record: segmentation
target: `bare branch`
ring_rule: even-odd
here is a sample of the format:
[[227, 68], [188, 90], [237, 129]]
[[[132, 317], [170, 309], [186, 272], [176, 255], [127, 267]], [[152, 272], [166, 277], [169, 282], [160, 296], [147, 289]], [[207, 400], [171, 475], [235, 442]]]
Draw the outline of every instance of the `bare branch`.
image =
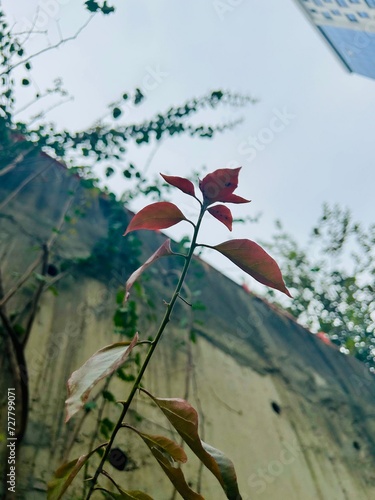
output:
[[51, 164], [48, 164], [46, 167], [39, 171], [34, 173], [34, 172], [29, 176], [12, 192], [9, 195], [1, 204], [0, 202], [0, 210], [2, 210], [9, 202], [13, 200], [22, 189], [40, 175], [50, 168]]
[[[25, 357], [22, 345], [19, 340], [17, 334], [13, 328], [7, 315], [3, 307], [0, 306], [0, 318], [3, 324], [4, 328], [8, 335], [7, 340], [11, 364], [17, 386], [19, 387], [21, 395], [20, 399], [21, 403], [21, 417], [19, 421], [19, 426], [17, 432], [17, 444], [20, 443], [25, 433], [28, 415], [29, 394], [28, 385], [28, 376]], [[3, 290], [2, 273], [0, 267], [0, 297], [2, 296]]]
[[[22, 339], [22, 344], [24, 350], [26, 346], [30, 335], [30, 333], [35, 319], [40, 298], [43, 292], [44, 286], [44, 282], [41, 280], [32, 300], [31, 309], [30, 315], [28, 319], [24, 335]], [[41, 274], [42, 276], [46, 276], [47, 272], [48, 266], [49, 251], [47, 245], [43, 245], [42, 269]]]
[[9, 66], [7, 70], [3, 71], [0, 75], [1, 76], [8, 74], [18, 67], [22, 65], [40, 55], [51, 50], [56, 49], [67, 42], [75, 40], [88, 25], [96, 14], [92, 14], [86, 22], [79, 28], [75, 34], [71, 36], [61, 40], [55, 44], [44, 48], [25, 58], [11, 66]]
[[[18, 281], [7, 293], [0, 301], [0, 307], [4, 306], [10, 299], [23, 285], [28, 279], [43, 260], [44, 251], [33, 261]], [[53, 246], [63, 226], [65, 221], [65, 217], [72, 204], [74, 199], [74, 195], [71, 195], [64, 206], [61, 217], [54, 231], [45, 245], [48, 251], [49, 252]], [[78, 188], [78, 184], [75, 190], [75, 192]]]
[[2, 169], [0, 171], [0, 178], [3, 174], [4, 175], [14, 169], [19, 163], [23, 161], [26, 156], [34, 149], [30, 148], [25, 151], [21, 153], [8, 165]]
[[70, 96], [69, 98], [63, 99], [52, 105], [48, 108], [42, 112], [37, 115], [36, 115], [29, 121], [29, 125], [33, 124], [36, 121], [45, 117], [49, 112], [58, 107], [61, 105], [74, 100], [74, 96]]

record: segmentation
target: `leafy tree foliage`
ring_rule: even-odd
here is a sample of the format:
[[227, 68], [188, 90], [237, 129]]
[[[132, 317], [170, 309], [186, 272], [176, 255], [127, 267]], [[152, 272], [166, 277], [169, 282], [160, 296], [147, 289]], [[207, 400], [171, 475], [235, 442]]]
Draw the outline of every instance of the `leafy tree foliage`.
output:
[[[277, 223], [277, 231], [270, 242], [266, 245], [277, 259], [283, 272], [286, 285], [295, 299], [287, 305], [286, 309], [303, 324], [316, 332], [325, 332], [332, 342], [340, 347], [341, 351], [353, 355], [365, 363], [375, 372], [375, 224], [365, 227], [353, 220], [352, 211], [336, 206], [324, 205], [322, 214], [313, 230], [307, 245], [303, 247], [289, 234], [284, 230], [280, 222]], [[271, 290], [267, 295], [272, 301], [280, 303]]]
[[[108, 107], [108, 112], [91, 126], [81, 131], [59, 130], [52, 124], [45, 121], [45, 111], [27, 121], [17, 121], [16, 117], [18, 113], [15, 88], [18, 92], [24, 87], [28, 87], [31, 80], [32, 60], [42, 52], [26, 55], [28, 34], [18, 34], [8, 25], [4, 12], [0, 11], [0, 169], [7, 167], [21, 154], [19, 161], [23, 160], [25, 156], [42, 150], [63, 161], [83, 178], [90, 179], [93, 186], [97, 184], [98, 168], [102, 169], [108, 178], [121, 168], [126, 183], [126, 199], [143, 194], [160, 196], [161, 181], [145, 175], [143, 171], [127, 160], [128, 147], [132, 144], [139, 146], [159, 142], [165, 138], [184, 134], [193, 137], [208, 139], [237, 125], [241, 120], [217, 124], [197, 123], [196, 116], [202, 111], [208, 109], [216, 109], [220, 106], [239, 108], [255, 102], [251, 97], [226, 91], [214, 90], [200, 97], [187, 100], [180, 105], [170, 107], [165, 111], [139, 123], [127, 123], [125, 108], [143, 105], [147, 98], [139, 87], [131, 91], [124, 91], [119, 98]], [[59, 100], [56, 105], [63, 104], [69, 95], [63, 87], [62, 80], [57, 77], [51, 87], [43, 91], [37, 91], [33, 100], [22, 109], [22, 111], [53, 93]], [[95, 13], [111, 14], [115, 9], [106, 2], [90, 1], [84, 3], [88, 10]], [[59, 46], [76, 38], [73, 36], [59, 42]], [[53, 50], [54, 46], [46, 47], [44, 51]], [[194, 123], [190, 120], [195, 117]]]

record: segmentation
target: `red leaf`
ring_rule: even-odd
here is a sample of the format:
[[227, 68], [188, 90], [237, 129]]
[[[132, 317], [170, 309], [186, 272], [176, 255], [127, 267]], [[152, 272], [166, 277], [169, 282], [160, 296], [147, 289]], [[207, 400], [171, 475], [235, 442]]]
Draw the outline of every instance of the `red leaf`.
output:
[[132, 287], [135, 282], [146, 269], [158, 259], [164, 256], [173, 255], [170, 245], [170, 239], [167, 239], [141, 267], [134, 271], [127, 281], [126, 284], [125, 302], [128, 300], [131, 287]]
[[231, 231], [232, 231], [232, 227], [233, 219], [230, 209], [223, 205], [215, 205], [215, 206], [208, 209], [208, 212], [217, 219], [221, 222]]
[[129, 224], [125, 233], [124, 236], [128, 234], [129, 232], [142, 229], [151, 230], [155, 230], [168, 228], [186, 219], [185, 217], [178, 207], [172, 203], [168, 202], [157, 202], [147, 206], [138, 212], [133, 218]]
[[195, 197], [195, 189], [193, 183], [189, 180], [185, 178], [176, 176], [170, 176], [162, 174], [160, 174], [166, 182], [175, 187], [176, 187], [186, 194]]
[[226, 168], [217, 170], [205, 176], [203, 180], [199, 182], [199, 187], [203, 195], [206, 206], [215, 202], [245, 203], [251, 201], [232, 194], [238, 185], [238, 178], [241, 167], [234, 169], [230, 169]]
[[261, 247], [255, 242], [245, 239], [235, 239], [212, 247], [228, 258], [241, 269], [261, 283], [278, 290], [284, 293], [290, 297], [292, 297], [290, 293], [286, 287], [279, 267], [275, 260]]
[[226, 494], [227, 498], [231, 500], [241, 500], [241, 496], [238, 489], [237, 479], [233, 464], [222, 452], [201, 441], [198, 432], [198, 415], [195, 409], [185, 400], [176, 398], [171, 399], [157, 398], [153, 396], [145, 390], [142, 389], [159, 407], [182, 438], [200, 460], [212, 473], [217, 478]]

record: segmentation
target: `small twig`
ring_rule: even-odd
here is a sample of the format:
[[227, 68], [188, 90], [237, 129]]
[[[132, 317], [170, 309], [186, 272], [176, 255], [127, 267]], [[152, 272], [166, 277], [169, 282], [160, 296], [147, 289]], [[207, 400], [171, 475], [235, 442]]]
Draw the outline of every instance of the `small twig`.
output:
[[12, 192], [9, 195], [1, 204], [0, 202], [0, 210], [2, 210], [8, 203], [14, 199], [23, 188], [44, 172], [51, 167], [51, 164], [49, 164], [41, 170], [34, 172], [29, 176]]
[[[10, 299], [23, 285], [35, 270], [42, 261], [44, 253], [41, 253], [30, 265], [18, 281], [5, 295], [0, 301], [0, 307], [6, 304]], [[75, 196], [71, 195], [67, 201], [63, 209], [62, 214], [57, 226], [47, 242], [46, 245], [47, 250], [50, 251], [54, 244], [60, 232], [65, 221], [65, 217], [73, 202]], [[77, 184], [75, 191], [79, 188]]]
[[61, 40], [55, 44], [44, 48], [40, 50], [18, 62], [12, 66], [10, 66], [7, 70], [0, 73], [0, 76], [6, 75], [18, 67], [35, 58], [48, 51], [59, 48], [62, 45], [68, 42], [76, 39], [80, 34], [88, 25], [96, 14], [92, 14], [89, 18], [78, 30], [75, 34], [71, 36]]
[[179, 298], [185, 303], [189, 306], [192, 307], [192, 304], [190, 303], [179, 294], [178, 293], [178, 298]]
[[62, 99], [45, 110], [37, 115], [36, 115], [28, 122], [29, 126], [35, 122], [36, 121], [45, 117], [49, 112], [58, 107], [66, 103], [74, 100], [74, 96], [70, 96], [65, 99]]
[[[25, 433], [27, 423], [29, 398], [28, 380], [28, 376], [24, 351], [22, 345], [17, 336], [17, 334], [14, 330], [5, 312], [3, 307], [0, 306], [0, 318], [8, 335], [15, 357], [16, 366], [13, 367], [15, 377], [21, 393], [21, 419], [17, 435], [17, 444], [19, 445]], [[1, 268], [0, 271], [0, 294], [2, 294], [3, 286]]]
[[[38, 286], [33, 298], [31, 306], [31, 312], [27, 324], [22, 342], [23, 350], [26, 347], [30, 334], [36, 315], [39, 301], [43, 291], [45, 283], [41, 281]], [[41, 275], [46, 277], [48, 267], [48, 263], [49, 251], [47, 245], [43, 245], [43, 251], [42, 266]]]
[[[2, 169], [0, 171], [0, 176], [4, 175], [14, 169], [19, 163], [23, 161], [28, 154], [34, 149], [30, 148], [25, 151], [21, 153], [8, 165]], [[0, 209], [2, 208], [0, 205]]]
[[[98, 431], [103, 414], [107, 401], [103, 396], [101, 403], [97, 416], [95, 429], [92, 434], [88, 449], [88, 452], [90, 452], [94, 445], [95, 440], [98, 434]], [[111, 380], [114, 374], [108, 377], [102, 390], [98, 394], [98, 396], [103, 394], [103, 392], [107, 390], [109, 386]], [[84, 478], [88, 477], [88, 468], [90, 462], [86, 461], [84, 469]], [[83, 489], [83, 498], [86, 494], [86, 485], [84, 482]]]
[[120, 488], [114, 480], [110, 475], [110, 474], [103, 469], [102, 472], [103, 475], [108, 478], [120, 493], [121, 493], [121, 489]]

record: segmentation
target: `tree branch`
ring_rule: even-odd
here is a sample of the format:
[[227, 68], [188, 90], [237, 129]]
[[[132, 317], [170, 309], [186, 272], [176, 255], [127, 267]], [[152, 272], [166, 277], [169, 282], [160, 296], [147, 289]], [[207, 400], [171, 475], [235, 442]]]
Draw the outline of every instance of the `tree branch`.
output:
[[56, 49], [67, 42], [75, 40], [80, 34], [88, 25], [96, 14], [92, 14], [89, 18], [78, 30], [75, 34], [71, 36], [61, 40], [55, 44], [44, 48], [25, 58], [11, 66], [9, 66], [7, 70], [0, 73], [0, 77], [8, 74], [18, 67], [23, 65], [38, 56], [42, 54], [51, 50]]
[[0, 171], [0, 177], [6, 174], [15, 168], [19, 163], [23, 161], [28, 154], [34, 149], [30, 148], [25, 151], [19, 154], [12, 162], [2, 169]]

